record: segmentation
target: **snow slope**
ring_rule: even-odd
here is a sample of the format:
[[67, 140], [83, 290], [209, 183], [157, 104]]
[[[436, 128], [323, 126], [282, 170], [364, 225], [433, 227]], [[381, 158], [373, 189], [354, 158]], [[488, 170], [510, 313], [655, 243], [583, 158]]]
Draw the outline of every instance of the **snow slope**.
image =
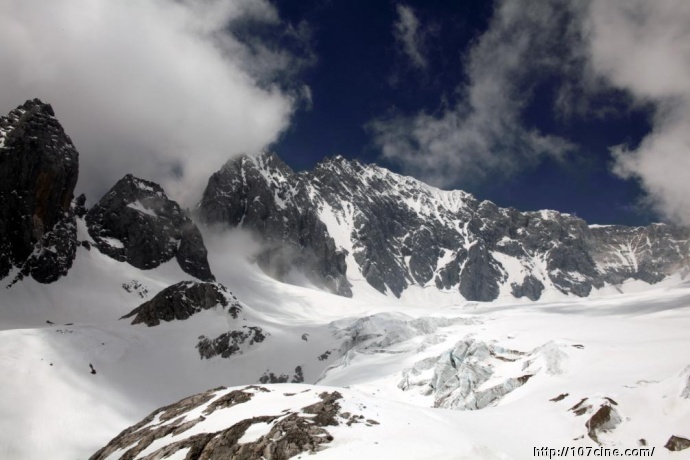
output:
[[[639, 282], [623, 286], [627, 294], [601, 292], [590, 298], [566, 298], [537, 302], [441, 302], [422, 296], [399, 300], [372, 292], [351, 299], [300, 286], [278, 283], [244, 260], [251, 243], [239, 235], [224, 237], [206, 235], [211, 267], [217, 277], [244, 305], [237, 320], [221, 309], [201, 312], [184, 321], [174, 321], [151, 328], [118, 319], [169, 285], [190, 278], [174, 263], [144, 272], [80, 246], [72, 271], [55, 283], [43, 286], [28, 278], [0, 292], [0, 459], [86, 459], [121, 431], [159, 407], [211, 388], [252, 384], [269, 375], [295, 380], [298, 365], [313, 392], [339, 390], [345, 398], [343, 404], [381, 423], [374, 426], [336, 427], [333, 442], [314, 458], [514, 458], [533, 458], [533, 447], [598, 446], [587, 433], [586, 421], [603, 405], [612, 405], [622, 422], [597, 438], [605, 447], [640, 448], [640, 439], [655, 450], [654, 458], [687, 458], [687, 451], [671, 453], [662, 447], [671, 435], [690, 438], [690, 283], [678, 277], [651, 286]], [[262, 327], [268, 338], [229, 358], [202, 359], [195, 347], [201, 334], [211, 337], [246, 325]], [[468, 395], [495, 395], [526, 374], [530, 378], [477, 411], [432, 408], [443, 400], [465, 405]], [[280, 412], [289, 401], [278, 397], [247, 412], [253, 415]], [[455, 359], [467, 340], [475, 344], [464, 360]], [[302, 391], [302, 385], [287, 383], [277, 393]], [[581, 416], [570, 409], [586, 398]], [[434, 383], [443, 382], [450, 396], [445, 396]]]

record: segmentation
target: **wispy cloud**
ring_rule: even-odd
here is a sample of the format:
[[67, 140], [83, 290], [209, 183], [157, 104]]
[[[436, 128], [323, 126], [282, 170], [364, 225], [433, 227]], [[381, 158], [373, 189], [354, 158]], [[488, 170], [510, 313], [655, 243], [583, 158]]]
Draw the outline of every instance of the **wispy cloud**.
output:
[[[384, 157], [400, 164], [410, 173], [442, 185], [455, 184], [464, 179], [509, 174], [535, 164], [545, 156], [560, 158], [576, 147], [566, 140], [524, 125], [523, 112], [532, 101], [536, 85], [549, 79], [558, 83], [552, 111], [556, 117], [586, 117], [604, 121], [616, 111], [638, 107], [653, 107], [652, 130], [638, 146], [612, 146], [613, 171], [622, 177], [637, 179], [648, 194], [648, 200], [662, 216], [690, 225], [690, 128], [690, 3], [684, 0], [544, 0], [529, 2], [528, 6], [507, 0], [497, 0], [489, 26], [469, 51], [465, 64], [467, 81], [457, 86], [458, 102], [433, 113], [397, 114], [379, 118], [369, 125]], [[601, 105], [604, 99], [615, 100], [614, 106]]]
[[425, 33], [413, 9], [407, 5], [398, 4], [396, 8], [398, 16], [393, 28], [393, 32], [396, 39], [399, 43], [402, 51], [409, 59], [411, 64], [416, 68], [423, 69], [427, 67], [427, 61], [424, 52]]
[[523, 126], [521, 119], [522, 112], [531, 99], [536, 75], [542, 78], [568, 70], [578, 58], [569, 48], [556, 52], [563, 40], [575, 42], [581, 40], [580, 29], [570, 26], [576, 13], [561, 2], [530, 2], [529, 9], [515, 2], [503, 1], [496, 4], [495, 12], [488, 29], [471, 49], [466, 62], [467, 82], [458, 85], [459, 102], [434, 113], [419, 113], [413, 116], [396, 114], [373, 121], [369, 126], [385, 158], [401, 164], [409, 172], [442, 186], [457, 183], [460, 179], [498, 173], [509, 174], [535, 162], [545, 155], [560, 158], [572, 150], [573, 145], [565, 139], [543, 133], [534, 128]]
[[615, 163], [614, 171], [625, 178], [637, 178], [647, 192], [650, 202], [665, 216], [690, 226], [690, 110], [690, 3], [680, 0], [661, 0], [653, 2], [638, 0], [598, 0], [591, 3], [588, 18], [590, 31], [589, 52], [593, 69], [613, 86], [626, 89], [638, 103], [651, 103], [655, 108], [651, 133], [635, 148], [620, 146], [613, 148]]
[[160, 182], [177, 198], [188, 204], [198, 198], [208, 176], [233, 154], [258, 151], [275, 140], [288, 125], [303, 91], [301, 83], [285, 84], [287, 80], [298, 78], [295, 71], [312, 62], [308, 52], [297, 53], [274, 46], [247, 33], [255, 25], [303, 38], [306, 28], [296, 29], [282, 23], [274, 7], [267, 0], [144, 0], [135, 2], [100, 0], [7, 0], [0, 4], [0, 70], [0, 112], [5, 113], [26, 99], [39, 97], [51, 103], [82, 155], [79, 189], [86, 192], [90, 201], [98, 199], [115, 181], [128, 172]]

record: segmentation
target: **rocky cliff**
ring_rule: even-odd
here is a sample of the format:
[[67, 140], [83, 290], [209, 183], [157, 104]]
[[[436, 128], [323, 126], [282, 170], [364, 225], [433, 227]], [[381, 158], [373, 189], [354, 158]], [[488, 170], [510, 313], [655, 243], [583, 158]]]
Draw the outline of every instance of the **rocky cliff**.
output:
[[137, 178], [129, 174], [122, 179], [95, 205], [85, 215], [91, 237], [100, 251], [117, 260], [127, 262], [140, 269], [151, 269], [175, 257], [181, 268], [189, 274], [201, 280], [208, 281], [214, 280], [207, 259], [207, 253], [201, 234], [196, 226], [175, 201], [169, 199], [158, 184]]
[[434, 287], [443, 291], [457, 290], [466, 300], [491, 301], [503, 294], [537, 300], [547, 288], [585, 297], [595, 288], [619, 284], [630, 278], [654, 283], [688, 265], [690, 233], [687, 229], [657, 224], [648, 227], [590, 226], [582, 219], [554, 211], [521, 212], [512, 208], [501, 208], [488, 201], [480, 201], [464, 191], [444, 191], [373, 165], [366, 165], [338, 157], [324, 160], [311, 171], [295, 173], [273, 154], [265, 153], [256, 157], [243, 156], [230, 161], [210, 179], [197, 211], [205, 223], [221, 224], [253, 230], [268, 244], [259, 257], [259, 263], [279, 279], [292, 266], [300, 267], [315, 283], [342, 295], [350, 295], [349, 279], [363, 278], [378, 291], [399, 296], [410, 286]]
[[312, 200], [311, 187], [277, 157], [272, 155], [266, 155], [258, 158], [240, 157], [229, 162], [210, 178], [199, 207], [201, 220], [208, 224], [226, 224], [233, 227], [239, 226], [253, 231], [261, 237], [264, 247], [258, 258], [258, 263], [266, 272], [279, 279], [284, 279], [294, 269], [301, 271], [316, 285], [341, 295], [351, 296], [350, 284], [346, 278], [345, 250], [337, 247]]
[[74, 190], [78, 176], [78, 152], [56, 118], [51, 106], [36, 99], [28, 101], [0, 119], [0, 278], [6, 277], [15, 266], [19, 269], [19, 277], [30, 275], [39, 282], [50, 283], [65, 275], [71, 266], [76, 252], [76, 231], [74, 211], [72, 205]]

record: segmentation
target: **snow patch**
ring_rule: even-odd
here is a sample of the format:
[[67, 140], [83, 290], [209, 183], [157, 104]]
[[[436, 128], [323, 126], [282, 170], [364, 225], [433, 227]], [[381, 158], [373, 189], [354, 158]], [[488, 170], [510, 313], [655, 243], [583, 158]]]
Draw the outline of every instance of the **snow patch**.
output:
[[125, 247], [123, 243], [120, 240], [113, 237], [100, 237], [100, 240], [112, 247], [115, 248], [121, 249]]
[[143, 214], [153, 217], [158, 217], [154, 210], [144, 206], [138, 199], [137, 201], [127, 204], [127, 207], [134, 209]]

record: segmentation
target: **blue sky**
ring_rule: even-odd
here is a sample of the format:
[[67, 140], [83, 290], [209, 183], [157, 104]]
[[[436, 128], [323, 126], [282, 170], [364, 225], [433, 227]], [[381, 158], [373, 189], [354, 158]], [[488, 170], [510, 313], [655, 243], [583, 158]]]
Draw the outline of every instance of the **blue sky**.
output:
[[80, 152], [79, 190], [93, 203], [127, 172], [161, 183], [168, 193], [187, 207], [196, 204], [210, 175], [235, 155], [272, 149], [297, 171], [311, 168], [324, 157], [336, 154], [378, 164], [446, 189], [460, 188], [501, 205], [526, 210], [549, 208], [577, 215], [593, 223], [644, 224], [655, 221], [690, 224], [690, 45], [690, 3], [685, 0], [537, 0], [433, 1], [407, 0], [142, 0], [134, 3], [111, 0], [8, 0], [0, 4], [0, 72], [0, 113], [5, 113], [34, 96], [50, 103]]
[[[660, 219], [641, 200], [643, 193], [637, 181], [619, 178], [611, 170], [612, 160], [608, 147], [624, 143], [635, 146], [650, 132], [650, 110], [646, 107], [632, 108], [627, 97], [614, 87], [597, 95], [612, 113], [606, 117], [591, 119], [588, 115], [565, 118], [554, 108], [555, 98], [563, 79], [560, 75], [533, 75], [535, 86], [516, 122], [536, 128], [542, 133], [560, 136], [576, 145], [565, 159], [544, 158], [507, 173], [491, 170], [481, 177], [459, 174], [457, 179], [436, 180], [395, 159], [383, 156], [370, 125], [373, 121], [391, 115], [413, 116], [421, 110], [433, 114], [442, 112], [444, 106], [463, 98], [457, 90], [467, 78], [468, 55], [488, 28], [493, 12], [493, 3], [484, 1], [380, 2], [363, 1], [346, 2], [300, 1], [277, 1], [280, 14], [294, 23], [305, 21], [312, 25], [312, 46], [318, 61], [304, 73], [304, 81], [311, 88], [312, 108], [297, 112], [289, 129], [272, 147], [294, 169], [308, 169], [325, 156], [339, 154], [348, 158], [377, 163], [399, 172], [417, 176], [446, 188], [461, 188], [503, 206], [511, 206], [524, 210], [551, 208], [577, 215], [591, 222], [637, 225]], [[418, 20], [418, 34], [424, 35], [420, 48], [421, 66], [406, 52], [396, 28], [401, 20], [401, 4]]]

